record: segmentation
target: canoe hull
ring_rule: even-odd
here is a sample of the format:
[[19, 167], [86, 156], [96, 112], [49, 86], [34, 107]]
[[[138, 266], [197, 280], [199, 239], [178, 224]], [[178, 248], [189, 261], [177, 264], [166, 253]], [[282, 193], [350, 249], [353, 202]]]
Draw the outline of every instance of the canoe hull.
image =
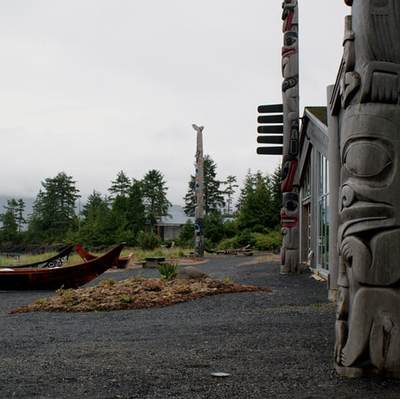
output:
[[89, 282], [97, 277], [111, 267], [122, 250], [123, 245], [119, 245], [102, 256], [90, 261], [75, 265], [63, 267], [47, 269], [15, 269], [12, 271], [0, 271], [0, 290], [52, 290], [60, 288], [76, 288]]

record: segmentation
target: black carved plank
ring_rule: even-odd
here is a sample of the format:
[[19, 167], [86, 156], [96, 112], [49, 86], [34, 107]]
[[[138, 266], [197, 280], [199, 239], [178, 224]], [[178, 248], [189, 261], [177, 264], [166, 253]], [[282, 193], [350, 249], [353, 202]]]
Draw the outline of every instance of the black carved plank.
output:
[[283, 135], [279, 135], [281, 136], [258, 136], [257, 138], [257, 142], [261, 144], [283, 144]]
[[282, 155], [283, 151], [283, 147], [269, 147], [265, 146], [267, 147], [258, 147], [257, 150], [257, 154], [264, 155]]
[[262, 115], [258, 117], [258, 123], [263, 124], [276, 124], [283, 123], [283, 115]]
[[265, 113], [282, 113], [283, 111], [283, 105], [281, 104], [274, 104], [270, 105], [262, 105], [258, 106], [258, 113], [264, 114]]
[[262, 126], [258, 126], [257, 131], [261, 134], [282, 134], [283, 132], [283, 125], [260, 125]]

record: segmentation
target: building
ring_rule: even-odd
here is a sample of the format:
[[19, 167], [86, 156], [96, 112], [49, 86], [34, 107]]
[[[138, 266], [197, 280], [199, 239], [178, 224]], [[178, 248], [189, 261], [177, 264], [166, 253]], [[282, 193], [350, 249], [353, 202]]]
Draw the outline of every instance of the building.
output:
[[329, 191], [328, 162], [328, 146], [329, 140], [327, 122], [327, 107], [305, 107], [302, 126], [300, 133], [300, 148], [299, 167], [295, 182], [299, 189], [299, 233], [300, 241], [299, 250], [300, 261], [305, 267], [309, 267], [316, 273], [327, 279], [329, 275], [329, 209], [328, 205]]
[[188, 217], [185, 213], [183, 207], [176, 205], [171, 205], [168, 211], [168, 215], [163, 217], [159, 223], [157, 223], [157, 231], [160, 237], [164, 241], [175, 240], [178, 238], [182, 228], [189, 220], [194, 223], [194, 217]]

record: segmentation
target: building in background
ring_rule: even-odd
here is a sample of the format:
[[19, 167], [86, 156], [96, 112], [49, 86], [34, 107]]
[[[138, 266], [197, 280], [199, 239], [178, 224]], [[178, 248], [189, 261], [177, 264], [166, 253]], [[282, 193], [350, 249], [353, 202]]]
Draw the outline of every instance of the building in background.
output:
[[162, 217], [161, 221], [156, 225], [158, 234], [163, 241], [175, 240], [178, 238], [182, 228], [190, 219], [194, 224], [194, 217], [188, 217], [185, 213], [183, 207], [176, 205], [171, 205], [168, 211], [168, 216]]

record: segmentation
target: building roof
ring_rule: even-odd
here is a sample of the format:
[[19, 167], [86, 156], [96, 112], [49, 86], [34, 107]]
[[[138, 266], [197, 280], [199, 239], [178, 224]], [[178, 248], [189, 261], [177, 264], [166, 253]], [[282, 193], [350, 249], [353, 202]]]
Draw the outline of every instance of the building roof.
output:
[[307, 110], [313, 115], [321, 122], [326, 126], [327, 126], [327, 107], [325, 106], [307, 106], [306, 109]]
[[194, 223], [194, 218], [186, 215], [182, 206], [178, 205], [171, 205], [168, 210], [168, 216], [164, 216], [158, 224], [159, 225], [181, 225], [185, 224], [188, 220], [190, 220]]

